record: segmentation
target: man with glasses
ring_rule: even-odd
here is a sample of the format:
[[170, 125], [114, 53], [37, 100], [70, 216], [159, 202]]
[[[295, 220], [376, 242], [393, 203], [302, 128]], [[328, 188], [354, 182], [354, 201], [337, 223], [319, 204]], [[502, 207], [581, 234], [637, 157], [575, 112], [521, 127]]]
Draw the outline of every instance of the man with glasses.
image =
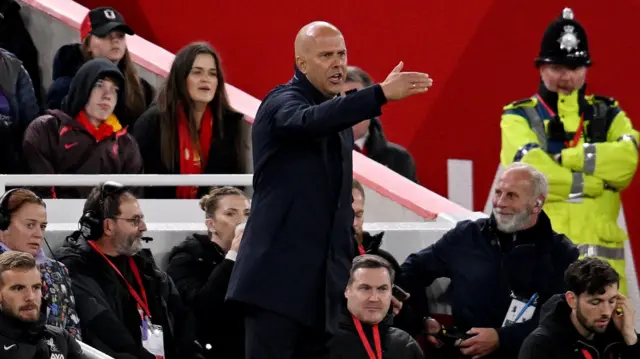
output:
[[143, 214], [138, 201], [129, 188], [113, 182], [108, 182], [92, 189], [85, 203], [84, 212], [79, 222], [80, 229], [67, 238], [56, 257], [69, 268], [76, 300], [76, 308], [82, 323], [83, 341], [111, 356], [119, 358], [201, 358], [201, 349], [195, 340], [193, 317], [182, 303], [178, 293], [171, 279], [157, 267], [149, 250], [142, 248], [142, 235], [147, 230]]

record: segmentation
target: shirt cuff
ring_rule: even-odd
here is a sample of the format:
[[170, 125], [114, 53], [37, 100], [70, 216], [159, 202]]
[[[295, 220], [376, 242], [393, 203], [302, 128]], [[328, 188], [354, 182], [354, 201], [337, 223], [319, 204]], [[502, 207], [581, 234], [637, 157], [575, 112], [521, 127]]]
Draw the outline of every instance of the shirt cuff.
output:
[[229, 250], [225, 257], [225, 258], [235, 262], [237, 257], [237, 252], [232, 250]]

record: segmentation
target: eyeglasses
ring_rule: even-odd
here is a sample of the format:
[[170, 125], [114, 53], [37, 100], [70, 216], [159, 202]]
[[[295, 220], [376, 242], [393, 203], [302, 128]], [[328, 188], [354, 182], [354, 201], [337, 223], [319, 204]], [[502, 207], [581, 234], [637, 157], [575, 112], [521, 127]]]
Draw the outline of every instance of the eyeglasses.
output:
[[131, 218], [114, 217], [113, 219], [119, 220], [123, 220], [133, 224], [134, 226], [139, 227], [144, 221], [144, 216], [135, 216]]

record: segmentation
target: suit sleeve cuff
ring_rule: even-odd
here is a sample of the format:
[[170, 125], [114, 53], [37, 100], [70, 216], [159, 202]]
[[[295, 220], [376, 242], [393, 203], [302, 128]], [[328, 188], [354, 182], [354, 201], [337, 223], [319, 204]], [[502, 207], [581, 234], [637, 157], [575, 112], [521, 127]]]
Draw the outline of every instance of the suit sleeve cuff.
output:
[[387, 100], [382, 89], [380, 84], [376, 84], [375, 86], [374, 84], [374, 91], [376, 102], [381, 106], [387, 103]]
[[225, 258], [235, 262], [237, 257], [237, 252], [232, 250], [229, 250], [225, 257]]

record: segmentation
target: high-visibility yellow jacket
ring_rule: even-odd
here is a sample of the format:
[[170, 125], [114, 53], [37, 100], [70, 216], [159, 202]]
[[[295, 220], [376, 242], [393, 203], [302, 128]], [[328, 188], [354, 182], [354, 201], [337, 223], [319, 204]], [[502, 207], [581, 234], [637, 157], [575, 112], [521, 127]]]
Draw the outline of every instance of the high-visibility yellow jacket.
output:
[[[593, 95], [586, 96], [582, 91], [574, 91], [571, 95], [556, 94], [542, 89], [539, 95], [507, 105], [501, 118], [502, 147], [501, 152], [501, 163], [505, 166], [513, 162], [521, 161], [532, 165], [545, 174], [549, 183], [549, 194], [543, 210], [550, 216], [554, 231], [567, 235], [579, 248], [581, 256], [590, 255], [601, 257], [611, 263], [621, 276], [621, 292], [627, 293], [624, 266], [624, 242], [628, 235], [616, 224], [620, 209], [620, 191], [629, 185], [637, 169], [639, 134], [632, 126], [631, 122], [614, 99]], [[549, 138], [549, 123], [555, 113], [564, 126], [568, 140], [577, 132], [581, 121], [581, 107], [582, 103], [583, 121], [583, 134], [575, 147], [568, 147], [566, 141]], [[560, 163], [553, 158], [560, 154]]]

